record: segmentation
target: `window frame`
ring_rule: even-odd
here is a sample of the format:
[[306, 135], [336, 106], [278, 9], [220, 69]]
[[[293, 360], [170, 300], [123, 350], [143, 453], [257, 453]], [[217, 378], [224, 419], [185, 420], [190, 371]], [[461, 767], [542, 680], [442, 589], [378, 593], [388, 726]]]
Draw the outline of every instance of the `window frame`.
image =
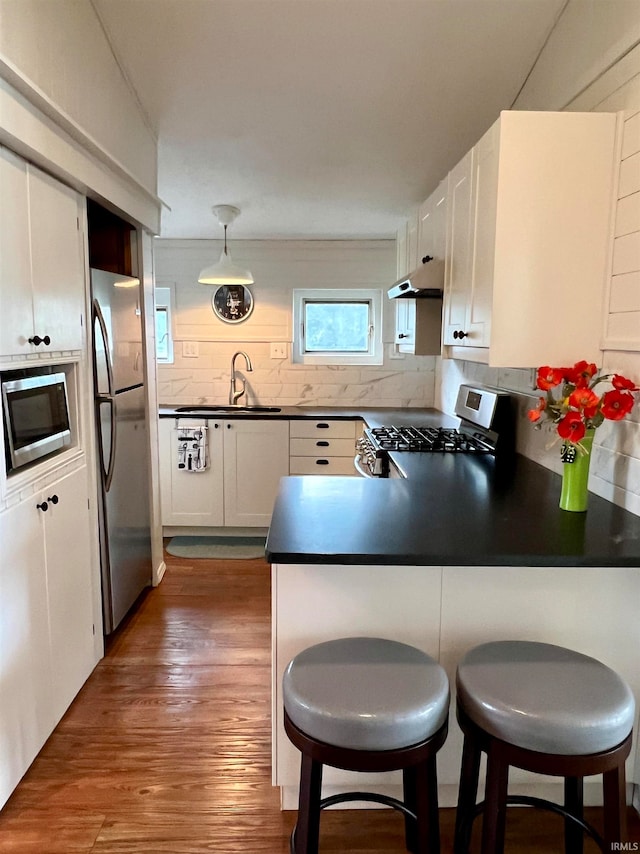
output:
[[[156, 362], [160, 364], [174, 364], [173, 306], [174, 300], [173, 288], [168, 286], [156, 286], [154, 290], [154, 330], [156, 338]], [[157, 331], [157, 319], [158, 311], [166, 312], [167, 320], [167, 357], [163, 358], [159, 354]]]
[[[335, 365], [383, 365], [382, 306], [382, 291], [378, 289], [350, 288], [341, 289], [293, 289], [293, 316], [292, 361], [299, 364], [328, 366]], [[305, 350], [305, 333], [304, 329], [305, 305], [313, 302], [332, 303], [368, 302], [370, 322], [369, 346], [367, 351], [354, 352], [316, 351], [309, 352]]]

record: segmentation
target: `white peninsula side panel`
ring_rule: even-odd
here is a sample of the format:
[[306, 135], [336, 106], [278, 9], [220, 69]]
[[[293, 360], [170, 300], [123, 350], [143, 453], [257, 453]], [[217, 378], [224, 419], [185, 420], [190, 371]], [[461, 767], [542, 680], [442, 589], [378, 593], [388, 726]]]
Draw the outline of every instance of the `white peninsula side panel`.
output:
[[[414, 645], [436, 659], [439, 655], [441, 567], [400, 567], [366, 566], [274, 564], [272, 568], [272, 670], [273, 784], [281, 787], [281, 804], [283, 809], [297, 809], [300, 754], [287, 738], [283, 724], [282, 678], [285, 667], [294, 656], [310, 645], [343, 636], [380, 636]], [[366, 789], [396, 796], [401, 783], [400, 771], [389, 774], [358, 774], [356, 784], [352, 773], [325, 768], [323, 793], [329, 794], [346, 789]]]
[[[273, 565], [273, 784], [281, 787], [282, 809], [296, 809], [300, 756], [284, 734], [281, 684], [284, 668], [293, 656], [311, 644], [348, 635], [377, 635], [413, 644], [441, 662], [450, 679], [452, 698], [448, 739], [437, 757], [440, 805], [447, 808], [456, 804], [463, 738], [455, 718], [455, 673], [458, 660], [473, 646], [492, 640], [515, 639], [540, 641], [566, 646], [592, 656], [612, 667], [628, 681], [640, 705], [640, 623], [637, 619], [637, 604], [640, 599], [640, 567], [485, 567], [301, 565]], [[363, 775], [326, 769], [324, 795], [329, 795], [341, 789], [370, 789], [398, 796], [401, 790], [399, 775]], [[562, 780], [513, 770], [510, 776], [510, 791], [562, 801]], [[601, 804], [601, 781], [594, 777], [585, 784], [585, 803]], [[633, 753], [627, 764], [628, 798], [630, 802], [632, 783], [640, 783], [640, 768], [634, 767]]]

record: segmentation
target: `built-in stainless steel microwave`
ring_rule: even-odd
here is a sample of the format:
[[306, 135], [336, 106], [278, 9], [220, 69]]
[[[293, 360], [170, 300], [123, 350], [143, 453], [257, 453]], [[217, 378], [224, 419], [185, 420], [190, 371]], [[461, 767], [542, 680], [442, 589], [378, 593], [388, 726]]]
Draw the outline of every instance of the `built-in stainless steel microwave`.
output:
[[14, 471], [71, 444], [71, 434], [66, 379], [65, 373], [19, 375], [15, 373], [2, 376], [1, 389], [4, 414], [7, 472]]

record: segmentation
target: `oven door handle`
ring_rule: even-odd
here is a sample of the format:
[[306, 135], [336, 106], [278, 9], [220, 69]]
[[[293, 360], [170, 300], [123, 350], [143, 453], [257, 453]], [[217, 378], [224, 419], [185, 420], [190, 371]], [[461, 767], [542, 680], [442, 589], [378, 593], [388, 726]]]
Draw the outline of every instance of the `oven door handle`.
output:
[[354, 466], [357, 472], [362, 476], [368, 478], [372, 478], [376, 477], [361, 463], [361, 458], [360, 454], [356, 454], [354, 458]]

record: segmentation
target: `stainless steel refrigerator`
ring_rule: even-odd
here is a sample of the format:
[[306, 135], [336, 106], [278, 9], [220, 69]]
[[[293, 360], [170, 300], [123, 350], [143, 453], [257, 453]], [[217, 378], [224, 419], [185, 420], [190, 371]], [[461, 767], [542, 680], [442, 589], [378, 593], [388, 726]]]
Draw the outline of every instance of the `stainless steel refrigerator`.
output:
[[101, 488], [99, 511], [104, 631], [108, 635], [117, 627], [143, 589], [151, 583], [151, 551], [148, 462], [149, 457], [148, 426], [146, 421], [141, 296], [139, 280], [92, 268], [91, 273], [92, 296], [93, 368], [100, 484]]

